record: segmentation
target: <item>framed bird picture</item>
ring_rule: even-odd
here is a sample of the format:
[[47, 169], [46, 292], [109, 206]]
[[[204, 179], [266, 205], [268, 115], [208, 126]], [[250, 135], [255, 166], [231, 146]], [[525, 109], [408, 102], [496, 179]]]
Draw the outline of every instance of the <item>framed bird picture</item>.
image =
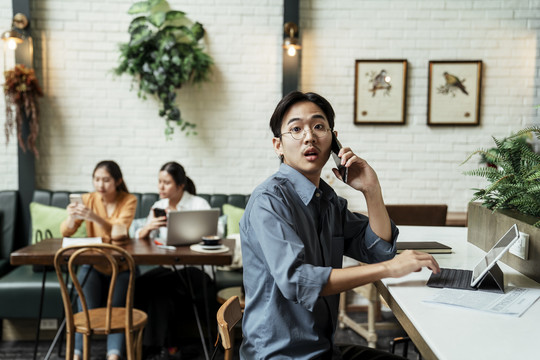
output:
[[482, 67], [482, 60], [475, 60], [471, 61], [429, 61], [428, 88], [428, 99], [427, 124], [431, 126], [450, 125], [478, 126], [480, 122], [480, 110]]
[[354, 123], [361, 125], [366, 124], [370, 125], [377, 124], [394, 124], [401, 125], [405, 124], [406, 104], [407, 74], [407, 60], [401, 59], [395, 60], [356, 60], [355, 67], [355, 87], [354, 110]]

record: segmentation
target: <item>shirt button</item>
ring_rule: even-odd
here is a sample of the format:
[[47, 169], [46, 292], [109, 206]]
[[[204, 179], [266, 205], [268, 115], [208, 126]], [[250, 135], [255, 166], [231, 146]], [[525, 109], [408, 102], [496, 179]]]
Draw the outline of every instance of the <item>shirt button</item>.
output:
[[316, 193], [315, 195], [317, 198], [320, 197], [320, 193]]

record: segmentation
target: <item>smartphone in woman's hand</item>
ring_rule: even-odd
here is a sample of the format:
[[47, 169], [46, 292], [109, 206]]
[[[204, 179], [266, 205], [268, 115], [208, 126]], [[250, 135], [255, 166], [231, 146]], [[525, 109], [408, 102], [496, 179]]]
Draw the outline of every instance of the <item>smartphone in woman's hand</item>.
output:
[[166, 211], [164, 209], [158, 208], [153, 208], [153, 213], [155, 218], [162, 217], [166, 217], [167, 215]]
[[83, 204], [82, 195], [80, 194], [71, 194], [69, 195], [70, 203], [73, 204]]

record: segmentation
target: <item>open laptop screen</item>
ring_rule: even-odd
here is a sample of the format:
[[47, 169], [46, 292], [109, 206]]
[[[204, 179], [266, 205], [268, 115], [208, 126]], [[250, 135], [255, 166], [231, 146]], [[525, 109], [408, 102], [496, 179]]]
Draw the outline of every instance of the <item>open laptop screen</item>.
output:
[[211, 208], [213, 209], [197, 210], [192, 210], [170, 211], [167, 218], [167, 245], [173, 245], [177, 246], [184, 245], [190, 245], [196, 243], [201, 242], [203, 236], [216, 235], [217, 233], [218, 220], [220, 213], [220, 208]]

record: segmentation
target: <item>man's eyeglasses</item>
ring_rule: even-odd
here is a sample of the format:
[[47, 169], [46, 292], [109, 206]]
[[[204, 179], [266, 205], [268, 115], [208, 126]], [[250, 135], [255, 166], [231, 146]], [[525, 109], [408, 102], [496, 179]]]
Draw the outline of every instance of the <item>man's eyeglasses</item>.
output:
[[318, 138], [324, 138], [328, 133], [332, 129], [329, 129], [320, 124], [316, 124], [312, 129], [308, 130], [306, 130], [298, 126], [296, 126], [290, 129], [290, 131], [282, 133], [278, 136], [282, 136], [286, 134], [290, 134], [292, 138], [296, 140], [300, 140], [304, 139], [307, 133], [307, 131], [311, 131], [313, 137]]

